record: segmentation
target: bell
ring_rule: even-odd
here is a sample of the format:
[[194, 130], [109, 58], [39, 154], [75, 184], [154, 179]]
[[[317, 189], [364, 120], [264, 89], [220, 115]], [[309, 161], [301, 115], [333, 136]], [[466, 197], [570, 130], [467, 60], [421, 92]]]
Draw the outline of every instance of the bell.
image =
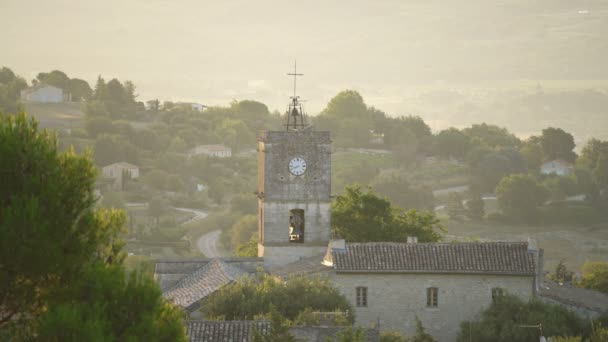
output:
[[291, 115], [295, 117], [299, 115], [299, 114], [298, 110], [294, 107], [291, 112]]

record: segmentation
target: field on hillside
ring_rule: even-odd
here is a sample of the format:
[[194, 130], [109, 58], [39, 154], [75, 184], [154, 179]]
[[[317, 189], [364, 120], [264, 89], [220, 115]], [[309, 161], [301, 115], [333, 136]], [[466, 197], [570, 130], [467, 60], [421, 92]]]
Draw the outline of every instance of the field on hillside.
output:
[[27, 114], [34, 117], [38, 120], [40, 127], [44, 128], [61, 129], [69, 129], [81, 127], [83, 126], [84, 118], [84, 114], [82, 110], [83, 103], [38, 103], [26, 102], [22, 104]]
[[563, 260], [569, 270], [579, 271], [584, 261], [608, 261], [608, 224], [603, 224], [584, 226], [522, 226], [503, 224], [489, 223], [456, 222], [449, 220], [446, 225], [448, 230], [448, 242], [454, 238], [463, 238], [498, 241], [525, 241], [529, 238], [535, 240], [538, 246], [544, 249], [545, 270], [553, 272], [559, 261]]

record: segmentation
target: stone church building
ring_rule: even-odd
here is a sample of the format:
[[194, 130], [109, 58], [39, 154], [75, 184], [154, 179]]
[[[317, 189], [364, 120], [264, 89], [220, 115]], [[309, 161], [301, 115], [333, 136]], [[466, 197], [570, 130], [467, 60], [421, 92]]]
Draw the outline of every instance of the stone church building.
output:
[[383, 242], [363, 243], [350, 243], [343, 240], [331, 240], [331, 141], [329, 132], [315, 131], [305, 124], [302, 109], [295, 95], [288, 111], [286, 130], [261, 133], [258, 140], [258, 254], [258, 258], [240, 258], [181, 260], [158, 260], [155, 277], [159, 281], [165, 297], [173, 300], [196, 318], [200, 318], [199, 305], [209, 294], [247, 274], [254, 273], [262, 267], [267, 272], [286, 278], [291, 274], [326, 274], [355, 309], [356, 324], [366, 327], [376, 325], [382, 330], [397, 330], [409, 335], [415, 334], [415, 317], [419, 318], [428, 332], [440, 341], [455, 341], [461, 321], [472, 319], [492, 303], [493, 299], [507, 292], [525, 299], [535, 295], [542, 277], [542, 251], [525, 242], [456, 243], [417, 243], [415, 239], [408, 243]]

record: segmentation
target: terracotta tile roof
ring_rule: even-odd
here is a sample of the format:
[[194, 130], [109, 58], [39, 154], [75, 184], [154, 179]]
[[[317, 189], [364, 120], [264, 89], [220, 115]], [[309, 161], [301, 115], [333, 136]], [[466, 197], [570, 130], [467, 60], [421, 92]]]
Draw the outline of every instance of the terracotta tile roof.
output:
[[230, 283], [247, 274], [247, 272], [235, 266], [226, 263], [219, 259], [214, 259], [204, 266], [179, 281], [172, 287], [163, 293], [163, 297], [170, 299], [176, 304], [184, 308], [187, 308], [203, 299], [220, 288]]
[[267, 321], [189, 321], [186, 325], [186, 333], [190, 342], [248, 342], [253, 340], [253, 332], [257, 330], [260, 334], [267, 334], [271, 328], [271, 322]]
[[332, 251], [332, 261], [337, 272], [404, 272], [427, 273], [458, 273], [535, 275], [535, 263], [533, 254], [528, 251], [528, 244], [524, 242], [455, 243], [404, 243], [375, 242], [371, 243], [347, 243], [344, 251]]

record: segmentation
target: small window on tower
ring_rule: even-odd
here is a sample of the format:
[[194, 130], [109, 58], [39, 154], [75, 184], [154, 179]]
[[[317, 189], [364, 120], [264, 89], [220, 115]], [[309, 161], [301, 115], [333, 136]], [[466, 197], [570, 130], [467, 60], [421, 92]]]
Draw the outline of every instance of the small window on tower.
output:
[[293, 243], [304, 243], [304, 231], [305, 227], [304, 216], [304, 210], [300, 209], [294, 209], [290, 211], [289, 224], [289, 241]]

